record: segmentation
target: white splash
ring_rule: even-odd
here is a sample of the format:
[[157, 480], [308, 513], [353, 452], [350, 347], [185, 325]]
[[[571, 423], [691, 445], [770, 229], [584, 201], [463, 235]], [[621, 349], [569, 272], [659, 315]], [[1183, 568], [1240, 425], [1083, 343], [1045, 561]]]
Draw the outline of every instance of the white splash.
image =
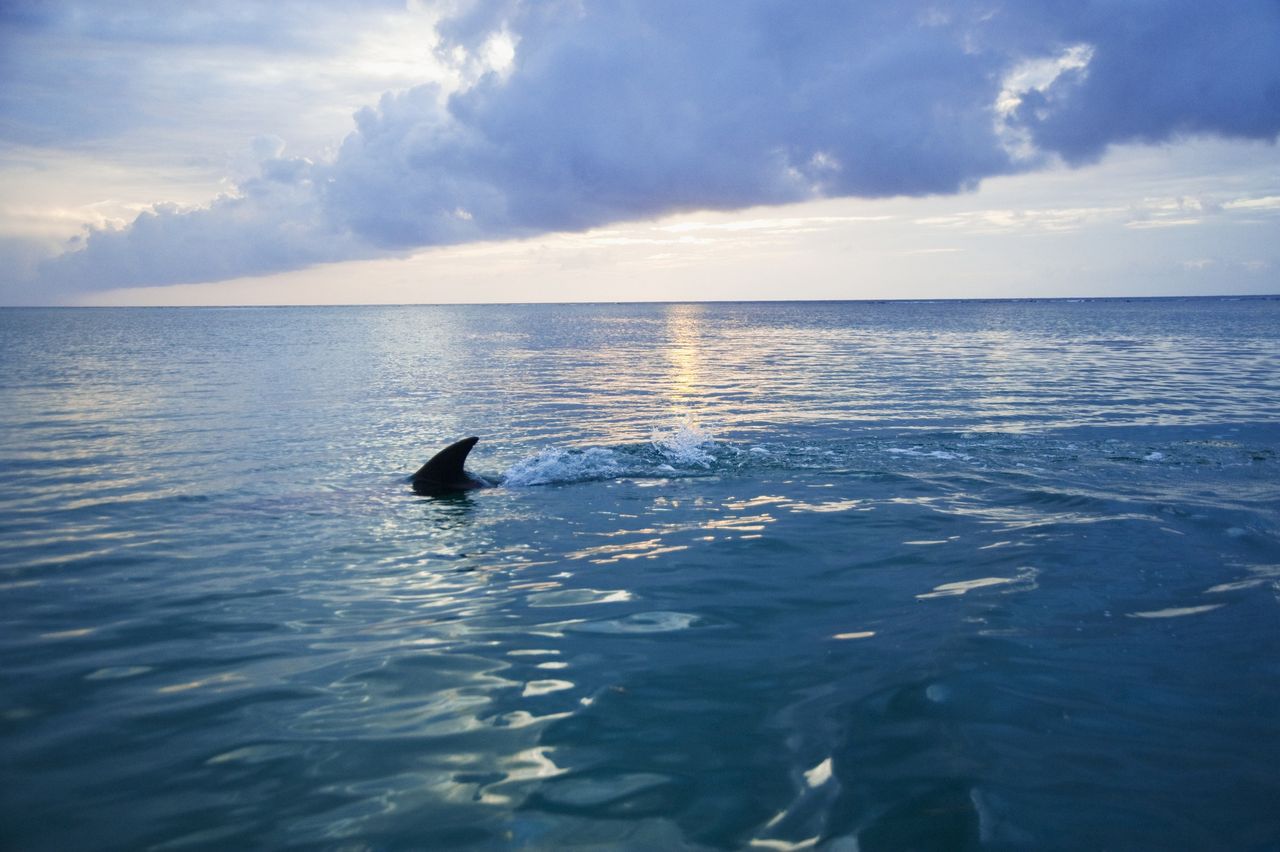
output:
[[604, 480], [631, 476], [646, 477], [688, 474], [690, 468], [708, 469], [717, 461], [711, 451], [715, 443], [710, 432], [685, 419], [666, 429], [655, 428], [651, 433], [649, 445], [608, 447], [564, 448], [551, 447], [515, 463], [503, 474], [503, 483], [508, 486], [527, 486]]
[[715, 460], [708, 450], [714, 443], [713, 435], [709, 430], [700, 427], [691, 420], [687, 418], [676, 423], [672, 428], [665, 430], [655, 428], [651, 433], [651, 443], [662, 455], [675, 464], [709, 467]]
[[924, 458], [932, 458], [944, 460], [953, 460], [972, 461], [973, 457], [967, 454], [939, 449], [930, 451], [917, 445], [910, 448], [886, 448], [885, 452], [890, 454]]
[[624, 469], [622, 461], [617, 452], [606, 448], [592, 447], [582, 450], [549, 448], [518, 462], [505, 472], [503, 483], [510, 486], [525, 486], [609, 478], [623, 475]]

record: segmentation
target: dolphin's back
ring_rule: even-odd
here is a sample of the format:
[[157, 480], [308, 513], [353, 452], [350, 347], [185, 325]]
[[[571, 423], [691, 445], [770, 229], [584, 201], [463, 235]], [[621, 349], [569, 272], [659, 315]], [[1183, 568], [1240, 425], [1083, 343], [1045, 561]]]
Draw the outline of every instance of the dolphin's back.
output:
[[451, 490], [464, 490], [483, 486], [483, 482], [475, 479], [465, 472], [464, 465], [470, 451], [478, 441], [478, 437], [468, 437], [457, 442], [440, 451], [422, 466], [412, 477], [412, 484], [415, 491], [426, 493]]

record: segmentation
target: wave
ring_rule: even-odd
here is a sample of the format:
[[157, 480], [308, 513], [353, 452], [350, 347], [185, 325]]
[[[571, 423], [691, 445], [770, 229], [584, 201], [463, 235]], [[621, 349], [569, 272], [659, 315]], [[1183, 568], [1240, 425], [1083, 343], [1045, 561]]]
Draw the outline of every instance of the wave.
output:
[[1185, 434], [1170, 434], [1164, 442], [1132, 442], [1097, 431], [1050, 435], [1018, 433], [955, 432], [815, 440], [785, 439], [752, 443], [718, 439], [711, 429], [683, 419], [667, 427], [654, 429], [648, 441], [628, 444], [549, 447], [516, 462], [500, 476], [504, 485], [518, 487], [566, 484], [617, 479], [656, 479], [760, 473], [766, 470], [841, 472], [848, 474], [875, 475], [960, 467], [971, 469], [1064, 469], [1082, 465], [1126, 463], [1162, 467], [1190, 465], [1226, 466], [1268, 464], [1277, 459], [1275, 450], [1248, 440], [1206, 440]]
[[504, 485], [525, 486], [579, 482], [630, 477], [653, 478], [704, 475], [724, 465], [738, 452], [735, 446], [716, 441], [711, 433], [688, 421], [681, 421], [671, 428], [654, 430], [648, 443], [612, 447], [548, 448], [513, 465], [503, 476]]

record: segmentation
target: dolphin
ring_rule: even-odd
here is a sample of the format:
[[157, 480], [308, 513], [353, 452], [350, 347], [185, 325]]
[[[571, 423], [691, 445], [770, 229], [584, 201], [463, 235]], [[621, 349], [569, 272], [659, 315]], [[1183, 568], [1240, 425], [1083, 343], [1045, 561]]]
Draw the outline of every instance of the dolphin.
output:
[[464, 464], [469, 453], [478, 441], [478, 437], [468, 437], [454, 443], [439, 452], [423, 465], [411, 478], [412, 488], [416, 493], [429, 496], [435, 496], [480, 488], [491, 487], [494, 483], [468, 473], [464, 469]]

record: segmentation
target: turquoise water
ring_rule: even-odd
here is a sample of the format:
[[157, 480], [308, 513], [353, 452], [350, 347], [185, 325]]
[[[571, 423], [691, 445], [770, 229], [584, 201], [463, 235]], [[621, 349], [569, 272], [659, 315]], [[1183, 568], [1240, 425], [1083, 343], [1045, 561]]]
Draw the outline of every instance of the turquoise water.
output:
[[[939, 849], [1278, 849], [1280, 836], [1280, 299], [1114, 301], [0, 311], [0, 847], [16, 849]], [[469, 466], [505, 485], [446, 499], [416, 497], [405, 480], [432, 453], [464, 435], [481, 436]]]

